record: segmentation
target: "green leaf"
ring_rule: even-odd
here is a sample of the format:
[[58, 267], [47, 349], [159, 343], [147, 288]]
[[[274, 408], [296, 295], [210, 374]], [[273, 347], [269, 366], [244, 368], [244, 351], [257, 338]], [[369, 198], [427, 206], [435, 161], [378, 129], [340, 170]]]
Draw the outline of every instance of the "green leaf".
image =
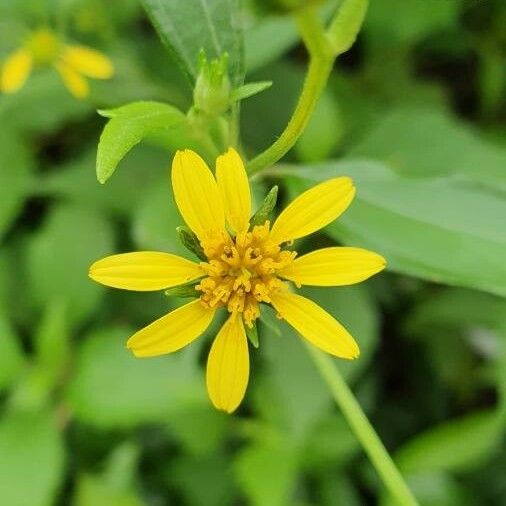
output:
[[238, 0], [187, 0], [183, 3], [176, 0], [141, 0], [161, 39], [173, 54], [190, 80], [194, 83], [198, 72], [198, 59], [200, 51], [204, 50], [208, 59], [212, 60], [218, 58], [224, 53], [228, 53], [229, 59], [229, 74], [233, 86], [237, 86], [242, 83], [244, 76], [244, 67], [243, 44], [240, 16], [240, 6]]
[[304, 446], [304, 459], [303, 464], [305, 469], [330, 469], [330, 466], [340, 465], [344, 466], [361, 451], [360, 445], [348, 424], [342, 413], [330, 412], [327, 416], [320, 421], [309, 434]]
[[33, 162], [30, 154], [22, 142], [20, 138], [10, 133], [8, 129], [3, 128], [0, 142], [0, 239], [10, 225], [12, 221], [20, 211], [31, 190], [32, 177], [31, 175]]
[[327, 36], [331, 44], [335, 55], [339, 55], [349, 50], [354, 43], [361, 28], [367, 11], [369, 6], [369, 0], [344, 0], [339, 6], [337, 12], [334, 16], [327, 31]]
[[[94, 166], [96, 157], [96, 147], [94, 143], [81, 157], [73, 158], [70, 162], [57, 166], [39, 179], [38, 183], [34, 189], [38, 196], [70, 200], [74, 203], [91, 209], [114, 214], [122, 217], [129, 216], [136, 211], [139, 205], [145, 198], [144, 192], [139, 191], [138, 185], [141, 180], [144, 187], [149, 187], [156, 182], [160, 181], [160, 175], [166, 171], [168, 158], [165, 150], [143, 144], [128, 154], [122, 161], [122, 170], [115, 174], [114, 178], [108, 181], [107, 188], [97, 184], [96, 176], [89, 168]], [[169, 186], [166, 175], [164, 188]]]
[[269, 16], [259, 18], [255, 24], [246, 28], [245, 34], [245, 57], [248, 74], [263, 67], [268, 64], [275, 61], [292, 47], [296, 45], [299, 39], [296, 23], [291, 16]]
[[261, 81], [259, 82], [247, 83], [231, 91], [230, 100], [233, 102], [240, 101], [257, 94], [271, 87], [273, 83], [270, 81]]
[[202, 247], [196, 235], [188, 227], [184, 226], [180, 226], [176, 228], [179, 239], [185, 248], [189, 251], [195, 255], [201, 260], [206, 261], [208, 260]]
[[96, 306], [104, 290], [86, 277], [91, 263], [113, 252], [112, 231], [109, 223], [105, 217], [87, 208], [69, 205], [60, 205], [53, 208], [44, 224], [32, 236], [27, 248], [28, 289], [32, 299], [39, 308], [45, 308], [48, 301], [56, 298], [66, 302], [68, 322], [70, 326], [77, 324], [89, 315]]
[[[464, 486], [463, 480], [458, 480], [448, 473], [434, 472], [436, 473], [427, 472], [425, 473], [418, 473], [405, 476], [408, 485], [421, 506], [473, 506], [475, 503], [472, 492]], [[398, 506], [398, 501], [396, 501], [390, 496], [384, 493], [381, 499], [380, 506]]]
[[284, 504], [293, 504], [292, 495], [296, 482], [297, 470], [297, 456], [296, 451], [281, 440], [269, 443], [258, 443], [251, 445], [242, 451], [235, 462], [235, 473], [238, 484], [252, 506], [272, 506]]
[[[232, 506], [238, 502], [235, 498], [237, 493], [231, 470], [233, 460], [227, 455], [223, 455], [220, 451], [197, 456], [183, 454], [167, 461], [165, 475], [169, 488], [178, 491], [179, 503], [194, 506]], [[203, 434], [213, 429], [211, 425], [201, 429]]]
[[0, 311], [0, 391], [9, 386], [16, 380], [24, 364], [24, 356], [18, 339], [6, 316]]
[[165, 290], [164, 294], [169, 297], [192, 298], [196, 298], [199, 296], [199, 292], [196, 290], [196, 286], [200, 283], [198, 282], [192, 282], [187, 284], [176, 286]]
[[447, 288], [437, 293], [433, 293], [426, 299], [418, 303], [406, 322], [409, 332], [419, 333], [421, 338], [434, 327], [441, 327], [447, 331], [451, 329], [467, 329], [481, 326], [496, 329], [506, 326], [506, 300], [486, 293], [458, 288]]
[[74, 502], [75, 506], [141, 506], [145, 504], [135, 490], [135, 469], [138, 464], [139, 450], [133, 443], [125, 443], [114, 449], [107, 462], [105, 471], [99, 475], [82, 475], [78, 479]]
[[75, 375], [69, 387], [68, 399], [78, 419], [104, 428], [115, 427], [131, 427], [143, 423], [162, 421], [182, 403], [194, 399], [202, 401], [204, 394], [201, 374], [196, 365], [196, 347], [172, 355], [158, 358], [136, 359], [124, 344], [133, 332], [129, 329], [122, 327], [112, 327], [92, 333], [85, 338], [78, 352]]
[[[317, 422], [326, 414], [331, 404], [331, 399], [303, 344], [299, 335], [284, 321], [278, 319], [277, 326], [281, 332], [281, 336], [276, 336], [267, 328], [262, 328], [260, 333], [262, 340], [261, 350], [265, 363], [265, 371], [250, 386], [256, 408], [262, 417], [279, 427], [296, 442], [303, 441]], [[264, 305], [262, 309], [262, 319], [267, 313], [271, 314], [275, 311]]]
[[168, 429], [170, 433], [182, 446], [185, 454], [189, 454], [199, 458], [219, 454], [221, 447], [225, 442], [230, 434], [231, 426], [234, 420], [222, 412], [217, 410], [206, 399], [206, 403], [190, 406], [183, 406], [172, 414], [168, 423]]
[[349, 160], [345, 162], [329, 162], [310, 168], [287, 169], [284, 173], [297, 174], [305, 179], [304, 188], [308, 186], [310, 178], [313, 182], [345, 174], [353, 177], [357, 186], [357, 197], [343, 216], [325, 229], [332, 237], [349, 245], [361, 246], [382, 254], [387, 260], [387, 267], [392, 270], [437, 282], [480, 289], [499, 295], [506, 295], [506, 265], [503, 260], [506, 243], [505, 227], [503, 218], [506, 214], [506, 202], [494, 193], [476, 185], [459, 181], [452, 178], [431, 178], [417, 179], [400, 177], [381, 164]]
[[49, 506], [55, 503], [57, 490], [63, 477], [63, 466], [64, 452], [62, 439], [51, 414], [43, 412], [31, 413], [9, 412], [3, 416], [0, 422], [0, 480], [1, 500], [2, 504], [15, 506]]
[[[419, 2], [407, 2], [403, 0], [384, 0], [380, 2], [370, 2], [370, 7], [365, 24], [365, 32], [367, 37], [371, 37], [373, 41], [379, 45], [391, 44], [404, 45], [411, 44], [436, 31], [446, 28], [450, 28], [457, 22], [459, 5], [458, 0], [427, 0]], [[391, 21], [395, 15], [395, 22]]]
[[142, 198], [133, 216], [132, 223], [132, 233], [137, 249], [146, 250], [163, 251], [188, 256], [188, 252], [179, 239], [177, 229], [181, 222], [173, 197], [169, 179], [166, 174], [160, 174], [153, 184], [146, 187], [143, 192]]
[[269, 219], [271, 214], [275, 207], [277, 202], [278, 186], [273, 186], [265, 197], [262, 203], [250, 220], [250, 229], [257, 225], [262, 225]]
[[502, 421], [496, 411], [483, 411], [444, 423], [417, 436], [402, 447], [395, 456], [396, 461], [402, 471], [409, 474], [429, 471], [433, 472], [446, 471], [463, 471], [478, 467], [498, 449], [498, 442], [502, 429]]
[[494, 188], [501, 188], [506, 191], [506, 175], [504, 169], [506, 165], [506, 150], [483, 138], [479, 132], [471, 127], [457, 121], [441, 109], [410, 107], [402, 107], [394, 110], [383, 117], [348, 154], [354, 157], [368, 157], [378, 159], [386, 163], [394, 170], [402, 175], [422, 177], [450, 175], [461, 178], [465, 177], [481, 184], [487, 183]]
[[67, 328], [66, 316], [67, 310], [66, 303], [60, 299], [49, 299], [43, 314], [43, 316], [36, 333], [36, 362], [41, 371], [46, 374], [51, 385], [57, 383], [62, 377], [63, 372], [66, 370], [70, 356], [70, 341]]
[[104, 184], [114, 172], [118, 164], [128, 152], [145, 137], [157, 131], [170, 129], [182, 124], [186, 121], [185, 115], [176, 108], [168, 104], [157, 102], [135, 102], [115, 109], [99, 112], [105, 117], [110, 118], [101, 135], [97, 153], [97, 179]]
[[101, 478], [90, 475], [83, 475], [78, 477], [74, 503], [75, 506], [142, 506], [145, 504], [136, 492], [111, 489]]
[[252, 327], [250, 328], [247, 324], [245, 327], [246, 334], [249, 340], [254, 347], [258, 349], [259, 347], [259, 340], [257, 326], [256, 322], [254, 322]]

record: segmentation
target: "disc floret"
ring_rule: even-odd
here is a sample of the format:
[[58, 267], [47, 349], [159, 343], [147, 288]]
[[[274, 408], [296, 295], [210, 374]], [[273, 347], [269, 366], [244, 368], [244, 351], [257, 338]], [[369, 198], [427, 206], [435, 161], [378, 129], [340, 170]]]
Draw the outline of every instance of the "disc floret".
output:
[[201, 292], [200, 299], [205, 307], [212, 309], [219, 307], [226, 307], [230, 313], [241, 313], [244, 323], [251, 328], [256, 320], [260, 315], [259, 302], [271, 303], [271, 293], [278, 291], [285, 283], [278, 278], [277, 273], [291, 264], [296, 256], [296, 252], [283, 249], [270, 239], [270, 224], [268, 220], [265, 224], [254, 226], [251, 231], [242, 231], [233, 239], [224, 235], [219, 239], [214, 238], [209, 241], [204, 241], [203, 245], [208, 261], [201, 264], [206, 275], [195, 288]]

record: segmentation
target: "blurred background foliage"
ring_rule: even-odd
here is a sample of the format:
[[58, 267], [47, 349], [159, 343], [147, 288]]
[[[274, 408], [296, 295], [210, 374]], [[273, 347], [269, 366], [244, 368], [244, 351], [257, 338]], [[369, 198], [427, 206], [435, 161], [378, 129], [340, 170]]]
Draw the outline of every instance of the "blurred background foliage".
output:
[[[254, 506], [391, 504], [295, 334], [268, 313], [261, 324], [260, 350], [252, 352], [252, 375], [246, 399], [237, 415], [231, 417], [214, 411], [206, 397], [202, 367], [210, 340], [201, 340], [172, 356], [136, 361], [123, 346], [128, 335], [177, 304], [160, 294], [124, 293], [96, 286], [86, 276], [91, 261], [114, 252], [149, 249], [183, 252], [174, 230], [181, 222], [170, 195], [168, 169], [173, 150], [180, 141], [143, 143], [129, 153], [106, 186], [98, 185], [94, 173], [98, 137], [105, 122], [95, 111], [143, 99], [165, 101], [186, 111], [191, 104], [191, 49], [200, 18], [174, 11], [174, 29], [190, 37], [179, 55], [189, 66], [189, 82], [162, 45], [138, 0], [0, 0], [0, 59], [4, 60], [32, 29], [48, 24], [70, 38], [109, 54], [117, 70], [113, 81], [93, 82], [89, 100], [75, 101], [52, 72], [39, 69], [17, 95], [0, 95], [0, 504], [7, 506], [129, 506], [179, 504], [198, 506], [249, 504]], [[363, 349], [358, 361], [338, 364], [423, 506], [506, 505], [505, 399], [506, 287], [506, 5], [503, 0], [372, 0], [363, 30], [353, 48], [339, 59], [307, 130], [283, 163], [255, 180], [259, 193], [276, 181], [285, 200], [315, 180], [346, 174], [356, 179], [358, 198], [341, 220], [311, 241], [368, 246], [388, 258], [389, 271], [361, 286], [328, 290], [311, 289], [311, 296], [349, 327]], [[273, 142], [289, 118], [302, 83], [307, 58], [291, 16], [273, 0], [255, 0], [244, 4], [235, 36], [244, 38], [245, 60], [231, 58], [239, 82], [244, 62], [248, 80], [273, 80], [270, 89], [244, 102], [240, 121], [244, 151], [252, 157]], [[235, 2], [213, 2], [231, 9]]]

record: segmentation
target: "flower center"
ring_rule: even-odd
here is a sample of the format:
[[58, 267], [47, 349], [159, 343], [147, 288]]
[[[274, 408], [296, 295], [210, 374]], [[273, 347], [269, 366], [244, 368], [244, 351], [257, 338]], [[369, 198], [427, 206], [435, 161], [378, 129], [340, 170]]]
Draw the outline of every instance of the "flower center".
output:
[[60, 41], [54, 33], [46, 29], [39, 29], [31, 35], [27, 42], [27, 46], [37, 64], [48, 64], [56, 60], [60, 50]]
[[264, 302], [269, 303], [271, 294], [281, 288], [284, 283], [277, 276], [278, 271], [288, 266], [296, 256], [296, 252], [283, 250], [270, 239], [269, 221], [263, 225], [255, 226], [250, 232], [241, 232], [233, 239], [227, 236], [219, 237], [206, 241], [202, 245], [208, 261], [201, 264], [207, 275], [195, 288], [201, 292], [201, 300], [206, 307], [211, 308], [226, 306], [229, 312], [237, 312], [242, 313], [243, 321], [251, 328], [255, 320], [260, 316], [259, 303]]

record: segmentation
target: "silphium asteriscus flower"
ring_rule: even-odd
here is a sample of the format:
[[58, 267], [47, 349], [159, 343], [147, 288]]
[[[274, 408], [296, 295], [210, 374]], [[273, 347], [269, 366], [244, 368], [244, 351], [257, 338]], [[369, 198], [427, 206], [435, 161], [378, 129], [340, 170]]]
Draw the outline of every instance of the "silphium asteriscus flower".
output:
[[5, 93], [15, 93], [25, 84], [34, 67], [53, 67], [57, 71], [65, 85], [72, 95], [78, 99], [85, 99], [89, 94], [89, 85], [86, 77], [103, 80], [111, 78], [114, 73], [113, 65], [110, 59], [101, 52], [86, 46], [67, 44], [62, 41], [56, 33], [46, 28], [42, 28], [32, 32], [23, 45], [8, 56], [2, 67], [0, 83], [1, 90]]
[[142, 251], [109, 256], [91, 265], [89, 276], [105, 286], [138, 291], [162, 290], [194, 281], [195, 299], [162, 317], [136, 333], [126, 343], [136, 357], [151, 357], [177, 351], [197, 339], [209, 326], [218, 311], [225, 310], [229, 315], [212, 343], [207, 364], [207, 389], [212, 402], [216, 408], [232, 413], [244, 398], [249, 376], [249, 359], [247, 329], [254, 326], [264, 304], [268, 304], [306, 340], [331, 355], [345, 359], [353, 359], [359, 356], [359, 347], [347, 330], [331, 315], [314, 302], [295, 291], [303, 285], [324, 286], [350, 285], [364, 280], [385, 268], [385, 261], [380, 255], [363, 249], [350, 247], [328, 247], [300, 256], [288, 246], [295, 240], [313, 233], [329, 224], [345, 211], [354, 197], [355, 189], [350, 178], [340, 177], [323, 182], [302, 193], [285, 208], [271, 226], [269, 221], [253, 226], [251, 196], [247, 175], [242, 160], [235, 150], [230, 149], [216, 160], [216, 177], [203, 160], [193, 150], [178, 151], [173, 159], [171, 179], [175, 201], [184, 220], [194, 234], [204, 260], [198, 263], [166, 252]]

